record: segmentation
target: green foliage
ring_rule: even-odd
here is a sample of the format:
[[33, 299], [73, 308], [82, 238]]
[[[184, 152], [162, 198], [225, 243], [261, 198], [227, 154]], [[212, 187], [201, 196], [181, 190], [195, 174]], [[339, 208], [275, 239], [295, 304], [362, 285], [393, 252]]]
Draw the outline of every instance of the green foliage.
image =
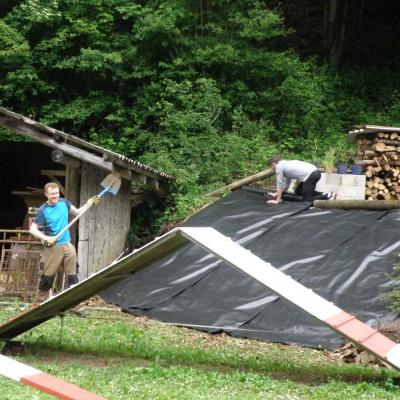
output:
[[6, 141], [15, 142], [22, 142], [29, 141], [29, 139], [15, 133], [6, 129], [2, 128], [0, 128], [0, 142]]
[[285, 23], [280, 13], [263, 1], [253, 0], [209, 2], [172, 0], [129, 1], [125, 0], [23, 0], [13, 3], [8, 1], [0, 16], [0, 104], [22, 114], [33, 115], [35, 119], [139, 160], [177, 177], [165, 214], [155, 226], [169, 218], [179, 221], [205, 202], [201, 194], [263, 169], [269, 155], [279, 151], [286, 156], [315, 161], [322, 161], [328, 148], [345, 148], [345, 133], [353, 124], [362, 123], [399, 124], [400, 99], [398, 90], [400, 79], [397, 73], [400, 61], [394, 57], [383, 65], [365, 65], [335, 72], [311, 59], [303, 60], [287, 45], [295, 33]]

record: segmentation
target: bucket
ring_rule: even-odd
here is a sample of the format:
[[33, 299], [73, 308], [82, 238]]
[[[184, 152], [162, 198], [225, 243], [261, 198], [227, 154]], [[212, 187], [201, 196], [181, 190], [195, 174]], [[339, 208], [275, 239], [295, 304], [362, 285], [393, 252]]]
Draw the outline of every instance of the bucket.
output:
[[361, 175], [363, 171], [363, 169], [361, 165], [352, 165], [351, 172], [354, 175]]
[[347, 172], [348, 164], [344, 162], [341, 162], [337, 163], [337, 173], [340, 174], [346, 174]]

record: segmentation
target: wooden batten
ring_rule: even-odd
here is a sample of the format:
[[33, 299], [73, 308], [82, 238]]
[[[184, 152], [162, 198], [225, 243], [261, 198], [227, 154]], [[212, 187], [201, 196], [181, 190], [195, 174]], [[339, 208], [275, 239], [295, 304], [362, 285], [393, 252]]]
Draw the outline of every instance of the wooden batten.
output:
[[41, 174], [47, 176], [66, 176], [66, 171], [64, 170], [41, 170]]
[[60, 192], [65, 198], [67, 196], [67, 192], [65, 186], [60, 181], [57, 177], [60, 176], [65, 176], [65, 170], [41, 170], [41, 175], [46, 176], [50, 179], [50, 181], [54, 182], [59, 186]]

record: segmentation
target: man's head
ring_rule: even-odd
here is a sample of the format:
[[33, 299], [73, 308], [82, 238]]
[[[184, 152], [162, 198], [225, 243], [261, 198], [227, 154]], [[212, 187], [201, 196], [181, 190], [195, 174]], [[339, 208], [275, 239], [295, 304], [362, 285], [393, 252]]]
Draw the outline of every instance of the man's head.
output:
[[268, 164], [274, 171], [276, 168], [276, 166], [281, 160], [280, 156], [276, 155], [272, 157], [268, 160]]
[[58, 201], [60, 197], [59, 188], [58, 184], [53, 182], [48, 182], [44, 187], [44, 193], [50, 205], [55, 205]]

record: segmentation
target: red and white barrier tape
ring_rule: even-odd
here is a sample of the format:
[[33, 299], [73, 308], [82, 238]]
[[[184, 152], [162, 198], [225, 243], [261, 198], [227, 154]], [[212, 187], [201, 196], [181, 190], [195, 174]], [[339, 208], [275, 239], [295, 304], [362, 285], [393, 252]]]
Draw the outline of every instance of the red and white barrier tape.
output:
[[4, 376], [35, 388], [63, 400], [105, 400], [104, 398], [89, 392], [72, 384], [66, 382], [56, 377], [44, 373], [39, 370], [0, 354], [0, 373]]

